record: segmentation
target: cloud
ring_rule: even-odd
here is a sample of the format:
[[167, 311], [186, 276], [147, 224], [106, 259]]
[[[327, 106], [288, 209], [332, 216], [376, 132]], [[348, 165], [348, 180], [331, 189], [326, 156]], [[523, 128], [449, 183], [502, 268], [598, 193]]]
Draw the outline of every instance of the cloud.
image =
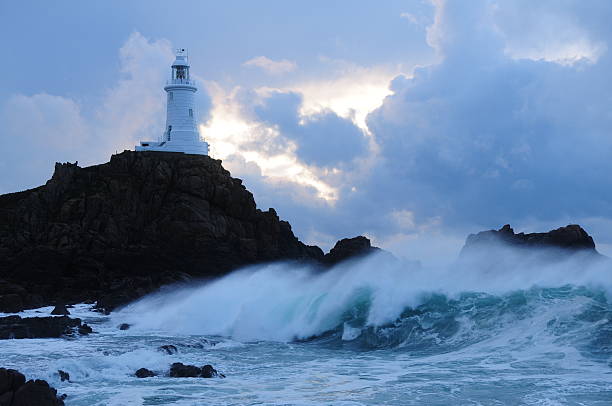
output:
[[[84, 109], [80, 101], [70, 97], [41, 93], [32, 95], [16, 94], [0, 104], [0, 117], [4, 127], [0, 131], [0, 141], [4, 146], [0, 169], [18, 172], [20, 177], [0, 177], [0, 194], [43, 184], [50, 176], [55, 162], [79, 161], [80, 165], [89, 165], [107, 161], [112, 153], [126, 149], [133, 149], [140, 139], [156, 139], [163, 133], [164, 119], [164, 94], [163, 87], [173, 56], [171, 44], [166, 40], [150, 40], [134, 31], [119, 50], [119, 80], [105, 91], [101, 101], [95, 108]], [[206, 89], [200, 89], [200, 98], [206, 100]], [[206, 117], [208, 112], [204, 111], [202, 116]]]
[[514, 59], [524, 59], [541, 60], [558, 63], [564, 65], [571, 65], [582, 62], [595, 63], [607, 50], [606, 41], [591, 30], [594, 13], [605, 13], [610, 11], [610, 6], [596, 0], [588, 5], [593, 8], [593, 13], [588, 24], [584, 25], [579, 16], [579, 8], [575, 2], [566, 2], [565, 7], [559, 7], [558, 3], [549, 1], [529, 2], [521, 0], [506, 3], [495, 8], [494, 12], [495, 24], [505, 41], [505, 53]]
[[[356, 55], [353, 47], [343, 48], [343, 39], [332, 41], [322, 57], [309, 56], [315, 68], [285, 60], [275, 61], [262, 56], [243, 63], [270, 74], [264, 77], [252, 69], [241, 69], [238, 73], [214, 67], [224, 73], [200, 88], [203, 136], [211, 143], [211, 156], [221, 159], [234, 176], [242, 177], [262, 207], [276, 207], [281, 217], [290, 220], [300, 238], [329, 247], [339, 237], [366, 234], [378, 243], [417, 259], [419, 250], [435, 258], [438, 246], [460, 245], [465, 234], [509, 222], [537, 230], [569, 222], [583, 222], [593, 228], [597, 240], [612, 247], [612, 237], [603, 231], [612, 217], [612, 185], [606, 174], [612, 170], [611, 58], [609, 49], [612, 27], [607, 20], [612, 4], [606, 0], [579, 1], [477, 0], [466, 2], [432, 0], [433, 19], [429, 5], [411, 7], [402, 18], [417, 21], [411, 25], [398, 18], [400, 8], [389, 17], [413, 34], [402, 49], [392, 38], [376, 46], [393, 48], [394, 62]], [[172, 56], [169, 41], [148, 39], [134, 32], [119, 52], [119, 80], [109, 84], [100, 103], [90, 108], [79, 99], [63, 94], [16, 95], [0, 104], [3, 128], [0, 132], [4, 145], [12, 144], [2, 165], [25, 174], [19, 182], [4, 178], [0, 183], [4, 191], [45, 182], [55, 160], [104, 161], [115, 149], [132, 148], [140, 138], [156, 138], [163, 128], [163, 82]], [[26, 148], [31, 148], [32, 161], [22, 159]], [[423, 35], [431, 48], [424, 52]]]
[[283, 60], [275, 61], [264, 56], [258, 56], [247, 61], [242, 65], [249, 67], [256, 67], [261, 69], [265, 71], [266, 73], [274, 75], [279, 75], [291, 72], [297, 69], [297, 65], [295, 62], [284, 59]]
[[587, 215], [608, 216], [612, 213], [612, 183], [603, 174], [612, 170], [612, 136], [612, 117], [608, 107], [612, 88], [606, 73], [610, 68], [610, 58], [605, 53], [585, 66], [569, 66], [561, 61], [550, 62], [546, 58], [518, 59], [507, 53], [508, 33], [500, 33], [496, 18], [502, 12], [489, 1], [473, 2], [469, 5], [439, 1], [434, 25], [429, 30], [431, 43], [444, 59], [438, 64], [418, 69], [412, 77], [397, 76], [392, 85], [393, 95], [386, 98], [382, 106], [368, 117], [368, 125], [381, 149], [382, 160], [373, 173], [376, 181], [367, 186], [372, 194], [390, 197], [384, 202], [390, 209], [401, 208], [414, 212], [417, 224], [432, 216], [440, 216], [446, 226], [495, 225], [531, 217], [552, 220], [563, 218], [580, 219]]
[[[409, 69], [376, 87], [385, 90], [365, 110], [364, 121], [352, 119], [349, 106], [362, 103], [347, 96], [345, 108], [304, 108], [329, 90], [329, 97], [344, 90], [322, 85], [313, 91], [296, 83], [292, 88], [262, 89], [254, 111], [244, 112], [252, 121], [275, 131], [277, 145], [285, 145], [299, 161], [307, 162], [320, 179], [338, 190], [334, 206], [318, 206], [309, 199], [290, 199], [292, 184], [279, 184], [277, 189], [255, 177], [246, 181], [259, 200], [275, 205], [307, 241], [319, 243], [346, 235], [367, 234], [377, 242], [415, 259], [421, 250], [434, 260], [437, 248], [456, 253], [467, 233], [511, 223], [527, 226], [534, 217], [544, 229], [575, 221], [591, 225], [612, 218], [612, 185], [605, 173], [612, 171], [612, 115], [609, 110], [612, 87], [608, 79], [611, 62], [604, 40], [611, 37], [603, 24], [593, 23], [599, 17], [586, 15], [574, 21], [561, 11], [557, 28], [569, 24], [581, 39], [601, 49], [595, 58], [560, 52], [557, 41], [526, 36], [518, 25], [500, 22], [509, 11], [507, 2], [475, 1], [468, 5], [434, 0], [436, 15], [428, 31], [428, 40], [439, 56], [435, 64]], [[322, 120], [316, 134], [333, 134], [339, 118], [348, 118], [371, 137], [367, 153], [353, 153], [353, 146], [347, 147], [348, 158], [342, 158], [345, 151], [317, 152], [327, 142], [310, 132], [308, 117], [333, 111], [335, 120]], [[366, 166], [346, 165], [339, 174], [317, 172], [316, 167], [328, 165], [335, 157], [340, 160], [372, 163]], [[594, 227], [604, 248], [612, 241], [599, 227]], [[537, 53], [520, 53], [518, 44]], [[346, 140], [355, 139], [347, 131]]]
[[417, 16], [412, 13], [406, 12], [402, 12], [400, 15], [401, 18], [405, 19], [411, 23], [414, 24], [418, 24], [419, 22], [419, 20]]
[[293, 92], [273, 92], [265, 99], [264, 104], [255, 108], [256, 115], [259, 120], [275, 127], [285, 137], [295, 142], [297, 147], [296, 154], [307, 163], [321, 167], [334, 167], [368, 153], [368, 141], [365, 134], [349, 120], [343, 118], [331, 111], [325, 111], [300, 118], [300, 107], [303, 102], [301, 95]]
[[[297, 146], [291, 139], [284, 136], [276, 125], [258, 120], [253, 108], [262, 102], [262, 96], [254, 91], [236, 88], [228, 92], [214, 83], [208, 83], [213, 102], [213, 108], [208, 122], [200, 128], [201, 133], [211, 146], [210, 155], [224, 161], [224, 165], [235, 175], [243, 177], [249, 175], [244, 169], [253, 167], [245, 164], [255, 164], [262, 177], [261, 181], [289, 187], [298, 200], [310, 202], [307, 204], [320, 204], [311, 200], [320, 199], [331, 204], [338, 198], [336, 189], [324, 180], [324, 170], [307, 164], [296, 153]], [[308, 195], [308, 199], [303, 199], [302, 195]]]
[[326, 111], [331, 111], [343, 118], [349, 119], [365, 132], [369, 131], [365, 121], [367, 115], [371, 112], [380, 107], [385, 97], [393, 93], [389, 88], [389, 84], [392, 78], [403, 71], [402, 66], [384, 66], [364, 67], [340, 60], [333, 60], [325, 57], [322, 62], [327, 63], [334, 72], [328, 77], [319, 77], [315, 79], [306, 80], [275, 90], [296, 92], [302, 96], [302, 103], [300, 107], [300, 115], [304, 117], [317, 114]]
[[169, 41], [164, 39], [151, 41], [138, 32], [133, 32], [119, 51], [121, 78], [106, 93], [101, 107], [96, 111], [97, 129], [103, 135], [100, 140], [102, 144], [97, 147], [102, 150], [100, 160], [116, 150], [131, 149], [142, 140], [157, 140], [163, 132], [165, 116], [165, 100], [163, 88], [173, 56], [172, 47]]
[[[322, 63], [331, 69], [323, 76], [293, 81], [285, 86], [226, 89], [217, 82], [207, 82], [207, 87], [214, 100], [210, 119], [200, 131], [210, 143], [211, 155], [224, 161], [224, 165], [235, 175], [249, 180], [250, 189], [257, 195], [259, 190], [264, 190], [263, 199], [276, 195], [279, 201], [289, 199], [295, 206], [297, 218], [300, 207], [316, 207], [324, 211], [336, 204], [342, 195], [354, 193], [356, 182], [366, 174], [376, 156], [376, 147], [365, 123], [367, 114], [379, 107], [386, 96], [390, 94], [389, 81], [398, 71], [398, 67], [381, 66], [361, 67], [346, 61], [323, 58]], [[262, 177], [256, 181], [247, 170], [256, 166]], [[310, 235], [325, 235], [315, 230], [312, 224], [303, 225]], [[267, 183], [275, 185], [270, 192], [266, 187]], [[246, 160], [250, 166], [242, 164]]]
[[[0, 169], [5, 175], [0, 178], [0, 193], [12, 192], [37, 186], [49, 178], [53, 170], [53, 165], [49, 161], [50, 155], [61, 161], [75, 161], [79, 159], [79, 151], [96, 141], [90, 135], [90, 128], [83, 118], [78, 103], [68, 98], [41, 93], [30, 96], [16, 95], [9, 98], [0, 108], [0, 121], [3, 127], [0, 131], [0, 142], [3, 146]], [[5, 176], [9, 173], [19, 174], [19, 176]]]

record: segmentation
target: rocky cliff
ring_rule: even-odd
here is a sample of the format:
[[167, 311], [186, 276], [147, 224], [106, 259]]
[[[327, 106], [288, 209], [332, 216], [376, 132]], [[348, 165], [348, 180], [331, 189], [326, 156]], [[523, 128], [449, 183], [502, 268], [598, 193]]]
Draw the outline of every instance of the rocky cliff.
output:
[[324, 262], [324, 254], [320, 248], [303, 244], [293, 234], [290, 224], [279, 219], [273, 208], [263, 212], [257, 208], [252, 195], [238, 179], [231, 177], [218, 160], [203, 156], [174, 153], [126, 151], [112, 157], [109, 163], [83, 168], [71, 163], [56, 164], [54, 175], [44, 186], [21, 192], [0, 196], [0, 294], [22, 301], [25, 307], [51, 303], [56, 300], [70, 302], [96, 300], [109, 307], [123, 303], [157, 289], [161, 285], [193, 277], [205, 278], [219, 275], [246, 264], [285, 259]]

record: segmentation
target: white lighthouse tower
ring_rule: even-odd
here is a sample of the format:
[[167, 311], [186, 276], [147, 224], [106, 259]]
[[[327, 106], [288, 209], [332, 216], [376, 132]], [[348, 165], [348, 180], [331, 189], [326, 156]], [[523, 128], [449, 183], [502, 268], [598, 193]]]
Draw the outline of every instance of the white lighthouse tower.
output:
[[136, 151], [161, 151], [208, 155], [208, 144], [200, 138], [196, 122], [196, 114], [194, 97], [197, 90], [196, 84], [190, 77], [188, 57], [185, 49], [178, 49], [176, 53], [176, 58], [172, 65], [172, 76], [164, 88], [167, 93], [167, 111], [165, 131], [158, 141], [142, 141], [139, 146], [134, 147]]

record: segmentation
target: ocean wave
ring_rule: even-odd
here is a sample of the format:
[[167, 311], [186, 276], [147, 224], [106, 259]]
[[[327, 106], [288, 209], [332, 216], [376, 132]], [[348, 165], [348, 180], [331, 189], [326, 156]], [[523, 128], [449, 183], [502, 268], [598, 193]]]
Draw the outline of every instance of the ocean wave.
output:
[[445, 269], [427, 269], [380, 256], [372, 256], [363, 260], [349, 262], [326, 272], [320, 272], [303, 265], [277, 263], [243, 269], [220, 279], [193, 288], [182, 288], [149, 296], [127, 307], [114, 316], [117, 320], [132, 323], [135, 329], [167, 331], [174, 334], [227, 336], [242, 341], [308, 341], [363, 350], [387, 348], [426, 353], [453, 351], [487, 340], [502, 339], [505, 346], [522, 346], [543, 343], [561, 343], [596, 358], [609, 359], [612, 353], [611, 273], [608, 262], [586, 265], [571, 260], [552, 264], [540, 263], [525, 264], [511, 271], [481, 270], [472, 263], [467, 267], [459, 264]]

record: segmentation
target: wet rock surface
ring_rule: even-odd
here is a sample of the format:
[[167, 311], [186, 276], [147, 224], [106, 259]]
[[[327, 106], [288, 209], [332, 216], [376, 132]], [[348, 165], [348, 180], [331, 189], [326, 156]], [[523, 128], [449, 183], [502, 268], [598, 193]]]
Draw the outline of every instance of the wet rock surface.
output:
[[58, 370], [58, 374], [62, 382], [66, 381], [70, 381], [70, 377], [69, 373], [61, 370]]
[[0, 339], [48, 338], [57, 338], [78, 333], [82, 335], [93, 332], [90, 327], [82, 323], [81, 319], [64, 316], [58, 317], [35, 317], [23, 318], [19, 316], [8, 316], [6, 317], [0, 317]]
[[158, 346], [158, 350], [165, 353], [169, 355], [172, 355], [178, 353], [178, 350], [176, 346], [172, 345], [163, 345], [159, 347]]
[[204, 365], [203, 367], [199, 367], [191, 365], [185, 365], [179, 362], [180, 363], [173, 363], [170, 368], [169, 375], [171, 377], [181, 378], [192, 377], [210, 378], [215, 377], [226, 377], [217, 371], [210, 365]]
[[0, 368], [0, 406], [63, 406], [65, 395], [58, 397], [56, 389], [50, 387], [46, 381], [42, 380], [30, 380], [26, 382], [25, 376], [16, 370]]
[[158, 375], [154, 372], [148, 369], [144, 368], [140, 368], [135, 372], [135, 376], [139, 378], [144, 378], [157, 376]]

